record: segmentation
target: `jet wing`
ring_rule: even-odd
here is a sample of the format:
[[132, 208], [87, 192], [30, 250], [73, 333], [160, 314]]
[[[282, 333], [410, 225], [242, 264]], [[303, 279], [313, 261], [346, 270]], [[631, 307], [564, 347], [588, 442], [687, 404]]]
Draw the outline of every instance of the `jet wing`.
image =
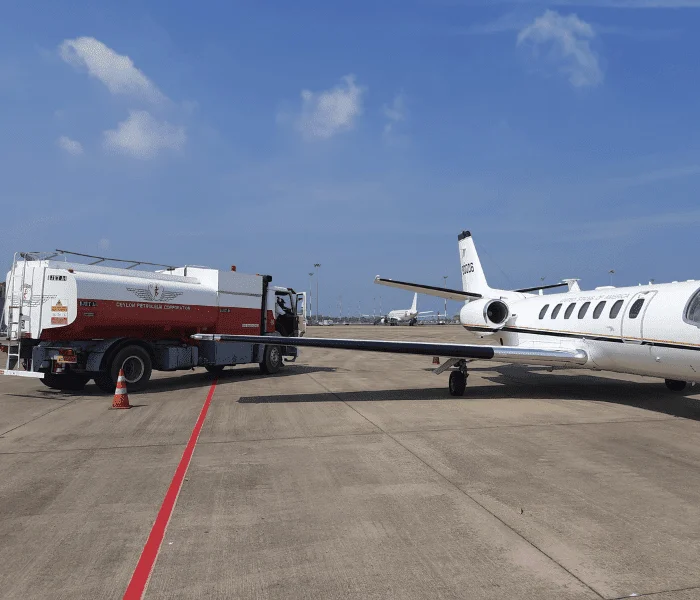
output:
[[584, 365], [588, 360], [588, 354], [583, 350], [536, 349], [502, 346], [471, 345], [447, 343], [435, 343], [400, 341], [368, 340], [267, 336], [254, 336], [219, 334], [196, 334], [191, 336], [193, 339], [218, 342], [225, 341], [273, 345], [284, 345], [302, 347], [331, 348], [349, 350], [435, 356], [454, 358], [493, 360], [509, 363], [555, 365]]
[[376, 276], [373, 283], [406, 290], [423, 294], [435, 296], [452, 300], [461, 301], [482, 298], [482, 295], [463, 291], [421, 284], [412, 283], [383, 278]]

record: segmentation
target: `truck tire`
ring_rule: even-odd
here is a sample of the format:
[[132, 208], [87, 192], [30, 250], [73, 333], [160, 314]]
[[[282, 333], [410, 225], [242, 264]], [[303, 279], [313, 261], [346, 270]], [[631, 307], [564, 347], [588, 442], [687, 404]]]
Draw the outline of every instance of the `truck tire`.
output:
[[110, 372], [102, 372], [94, 378], [95, 383], [99, 389], [103, 392], [108, 393], [114, 393], [116, 387], [116, 383], [112, 380]]
[[152, 372], [152, 362], [149, 353], [143, 348], [139, 346], [134, 345], [126, 347], [119, 351], [113, 359], [109, 369], [110, 374], [115, 388], [119, 372], [123, 367], [127, 386], [127, 391], [139, 391], [145, 387], [149, 380]]
[[281, 368], [283, 364], [281, 346], [269, 345], [265, 347], [263, 360], [260, 364], [261, 371], [266, 374], [276, 374]]
[[46, 373], [40, 381], [46, 386], [52, 389], [67, 391], [82, 391], [90, 378], [86, 375], [73, 373], [60, 374]]

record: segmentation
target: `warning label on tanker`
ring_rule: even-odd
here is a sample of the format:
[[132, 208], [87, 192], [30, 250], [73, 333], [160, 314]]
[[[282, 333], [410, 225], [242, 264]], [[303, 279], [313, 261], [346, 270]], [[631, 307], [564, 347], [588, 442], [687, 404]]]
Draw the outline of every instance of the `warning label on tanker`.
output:
[[52, 317], [51, 320], [51, 324], [54, 325], [67, 325], [68, 321], [67, 317]]
[[140, 309], [163, 310], [183, 310], [187, 311], [191, 310], [191, 307], [187, 305], [171, 305], [148, 303], [126, 302], [118, 302], [115, 303], [117, 308], [133, 308]]
[[52, 312], [67, 312], [68, 309], [67, 306], [62, 305], [61, 301], [59, 299], [56, 304], [51, 307]]

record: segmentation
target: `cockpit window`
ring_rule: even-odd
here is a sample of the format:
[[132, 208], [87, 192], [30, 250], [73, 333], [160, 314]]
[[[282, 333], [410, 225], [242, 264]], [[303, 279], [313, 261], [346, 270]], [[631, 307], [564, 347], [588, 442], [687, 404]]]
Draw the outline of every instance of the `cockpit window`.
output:
[[685, 319], [689, 322], [700, 326], [700, 292], [699, 290], [691, 300], [686, 311]]
[[641, 311], [642, 307], [644, 303], [644, 299], [639, 297], [632, 305], [630, 309], [629, 316], [630, 319], [634, 319], [637, 318]]
[[539, 319], [544, 319], [544, 318], [549, 307], [549, 304], [546, 304], [541, 310], [539, 314]]

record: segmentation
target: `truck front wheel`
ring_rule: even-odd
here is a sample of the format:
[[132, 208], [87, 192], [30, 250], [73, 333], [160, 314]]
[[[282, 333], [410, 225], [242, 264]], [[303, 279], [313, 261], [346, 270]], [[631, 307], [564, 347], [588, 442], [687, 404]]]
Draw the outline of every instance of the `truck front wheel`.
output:
[[120, 369], [124, 369], [124, 373], [126, 381], [127, 391], [138, 391], [144, 388], [149, 380], [152, 372], [152, 362], [150, 356], [146, 350], [139, 346], [128, 346], [119, 351], [112, 361], [109, 371], [113, 385], [115, 388]]
[[282, 352], [280, 346], [269, 345], [265, 347], [263, 360], [260, 364], [261, 371], [266, 374], [273, 374], [278, 372], [282, 366]]

